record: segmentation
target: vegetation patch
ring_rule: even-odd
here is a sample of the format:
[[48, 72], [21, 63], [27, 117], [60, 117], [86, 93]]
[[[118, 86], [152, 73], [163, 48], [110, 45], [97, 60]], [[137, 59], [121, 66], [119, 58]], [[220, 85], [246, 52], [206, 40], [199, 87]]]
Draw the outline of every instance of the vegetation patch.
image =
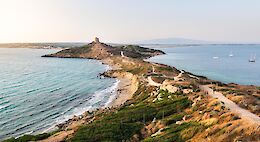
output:
[[44, 134], [34, 135], [25, 135], [21, 137], [17, 138], [12, 138], [2, 141], [5, 142], [23, 142], [36, 141], [45, 139], [52, 135], [54, 133], [42, 133]]
[[207, 127], [204, 126], [196, 122], [188, 122], [180, 125], [174, 124], [168, 126], [168, 128], [163, 131], [162, 135], [159, 135], [155, 137], [149, 137], [144, 140], [144, 142], [149, 142], [153, 141], [155, 142], [159, 141], [170, 142], [174, 141], [175, 142], [183, 142], [188, 140], [197, 134], [201, 132], [207, 128]]
[[75, 136], [72, 139], [73, 142], [81, 142], [86, 141], [90, 142], [103, 141], [116, 141], [129, 140], [132, 136], [132, 135], [136, 133], [142, 128], [143, 124], [139, 123], [125, 123], [116, 121], [114, 122], [107, 122], [103, 120], [104, 121], [101, 121], [95, 122], [89, 125], [81, 127], [77, 132]]
[[[131, 140], [134, 134], [140, 134], [141, 129], [146, 125], [152, 122], [155, 118], [160, 120], [161, 119], [167, 123], [165, 124], [171, 124], [178, 120], [182, 118], [184, 114], [182, 113], [188, 106], [189, 108], [191, 103], [186, 96], [177, 96], [165, 90], [159, 90], [157, 94], [161, 94], [166, 98], [162, 101], [153, 103], [149, 101], [150, 97], [149, 93], [150, 94], [153, 90], [153, 88], [147, 88], [140, 84], [138, 91], [134, 94], [135, 96], [134, 104], [125, 106], [121, 108], [117, 111], [106, 115], [102, 117], [98, 120], [90, 124], [83, 126], [77, 131], [75, 136], [72, 139], [72, 141], [124, 141]], [[168, 95], [176, 96], [171, 99], [168, 99]]]
[[169, 125], [177, 122], [178, 121], [182, 120], [182, 118], [186, 115], [183, 113], [179, 113], [181, 114], [174, 114], [167, 117], [163, 119], [163, 122], [167, 125]]
[[175, 70], [171, 67], [169, 66], [161, 66], [156, 68], [161, 71], [170, 71], [171, 72]]
[[131, 73], [134, 74], [139, 74], [143, 72], [144, 68], [143, 67], [140, 67], [136, 68], [126, 71]]

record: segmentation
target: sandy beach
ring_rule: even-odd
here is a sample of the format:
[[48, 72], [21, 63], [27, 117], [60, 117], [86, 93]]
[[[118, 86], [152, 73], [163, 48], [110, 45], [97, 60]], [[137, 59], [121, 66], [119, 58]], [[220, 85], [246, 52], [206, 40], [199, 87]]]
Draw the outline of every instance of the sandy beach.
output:
[[[119, 80], [119, 83], [117, 87], [117, 93], [111, 102], [107, 105], [104, 107], [117, 107], [123, 104], [128, 100], [132, 98], [133, 94], [135, 93], [138, 88], [138, 81], [137, 76], [134, 76], [133, 74], [125, 72], [116, 72], [111, 75]], [[108, 65], [111, 69], [112, 70], [120, 70], [121, 68], [121, 66], [113, 61], [114, 60], [109, 59], [106, 59], [102, 60], [102, 63]]]
[[123, 104], [128, 100], [132, 98], [133, 95], [138, 88], [138, 83], [136, 78], [134, 77], [121, 77], [117, 79], [121, 80], [120, 81], [117, 88], [117, 94], [112, 102], [108, 104], [108, 107], [117, 107]]
[[132, 97], [131, 88], [131, 80], [127, 79], [120, 79], [119, 82], [116, 93], [117, 93], [115, 97], [113, 98], [112, 102], [111, 102], [106, 106], [109, 107], [115, 107], [119, 106], [125, 102]]

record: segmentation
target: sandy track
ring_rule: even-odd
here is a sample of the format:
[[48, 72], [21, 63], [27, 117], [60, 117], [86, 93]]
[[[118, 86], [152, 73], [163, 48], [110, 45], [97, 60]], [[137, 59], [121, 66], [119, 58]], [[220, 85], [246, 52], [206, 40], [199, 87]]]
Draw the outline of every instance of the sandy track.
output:
[[149, 84], [147, 85], [153, 86], [157, 86], [158, 87], [162, 85], [162, 84], [155, 82], [152, 80], [151, 76], [148, 77], [148, 82]]
[[240, 107], [232, 101], [225, 97], [222, 93], [218, 92], [214, 92], [213, 89], [210, 88], [206, 85], [202, 85], [204, 86], [200, 86], [201, 90], [204, 90], [209, 95], [214, 98], [217, 98], [219, 102], [224, 102], [225, 106], [231, 110], [231, 112], [232, 112], [238, 115], [243, 119], [245, 119], [248, 121], [246, 122], [254, 123], [258, 125], [260, 125], [260, 117], [259, 117], [255, 114], [254, 114], [247, 110]]

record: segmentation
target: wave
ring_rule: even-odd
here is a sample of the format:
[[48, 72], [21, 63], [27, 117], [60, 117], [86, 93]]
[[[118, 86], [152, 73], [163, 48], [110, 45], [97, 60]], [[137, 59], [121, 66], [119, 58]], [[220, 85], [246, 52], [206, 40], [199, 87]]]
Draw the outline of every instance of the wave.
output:
[[59, 90], [64, 89], [61, 87], [59, 87], [50, 91], [48, 92], [52, 93]]
[[105, 67], [105, 71], [113, 70], [112, 69], [112, 67], [108, 65], [104, 65], [107, 67]]
[[116, 79], [116, 84], [115, 82], [114, 87], [113, 85], [111, 89], [113, 93], [112, 94], [109, 98], [105, 105], [104, 106], [106, 107], [111, 103], [113, 102], [113, 99], [114, 101], [117, 95], [118, 95], [116, 91], [117, 91], [118, 86], [120, 82], [120, 80]]
[[[47, 54], [46, 50], [42, 51], [32, 51], [30, 50], [22, 52], [16, 50], [10, 51], [7, 49], [8, 56], [1, 61], [4, 67], [0, 72], [1, 77], [0, 82], [2, 86], [0, 89], [0, 142], [5, 137], [11, 136], [15, 137], [26, 132], [36, 134], [44, 130], [55, 128], [56, 124], [61, 123], [71, 118], [75, 115], [80, 115], [87, 111], [102, 107], [108, 102], [115, 93], [116, 84], [114, 79], [99, 79], [99, 73], [112, 69], [110, 67], [97, 60], [82, 60], [47, 58], [41, 58], [40, 55]], [[11, 64], [9, 60], [10, 57], [14, 59]], [[32, 121], [37, 123], [31, 125]], [[15, 132], [16, 128], [20, 131]], [[13, 54], [9, 56], [9, 52]], [[28, 56], [32, 54], [36, 56]]]
[[[106, 108], [115, 98], [117, 94], [116, 89], [117, 91], [118, 86], [120, 81], [117, 78], [116, 81], [112, 86], [100, 91], [97, 91], [93, 94], [91, 99], [87, 101], [97, 103], [99, 101], [104, 99], [104, 95], [105, 97], [107, 93], [108, 94], [110, 95], [108, 99], [103, 106], [98, 106], [101, 107], [105, 106]], [[64, 115], [55, 121], [51, 126], [47, 128], [42, 131], [41, 132], [41, 133], [45, 133], [53, 131], [56, 129], [57, 129], [57, 125], [63, 123], [67, 121], [75, 116], [79, 116], [83, 114], [87, 111], [93, 110], [97, 108], [98, 107], [94, 107], [93, 103], [92, 105], [84, 107], [78, 108], [74, 108], [71, 114]], [[64, 114], [66, 113], [65, 111]]]

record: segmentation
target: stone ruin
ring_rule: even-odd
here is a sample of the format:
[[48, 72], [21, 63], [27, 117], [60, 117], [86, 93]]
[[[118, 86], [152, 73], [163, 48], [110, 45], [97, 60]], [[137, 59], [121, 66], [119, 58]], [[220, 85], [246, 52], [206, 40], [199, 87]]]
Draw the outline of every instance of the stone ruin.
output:
[[95, 37], [94, 42], [96, 43], [100, 43], [99, 38]]

